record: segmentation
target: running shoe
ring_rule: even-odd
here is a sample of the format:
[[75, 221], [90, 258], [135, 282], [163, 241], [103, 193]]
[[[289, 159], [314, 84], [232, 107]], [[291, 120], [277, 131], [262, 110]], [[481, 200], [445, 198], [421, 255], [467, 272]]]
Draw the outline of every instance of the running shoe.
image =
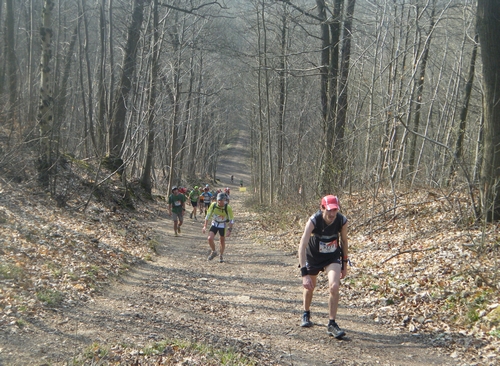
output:
[[223, 263], [224, 261], [223, 257], [224, 256], [220, 255], [220, 263]]
[[181, 232], [180, 225], [177, 229], [177, 231], [180, 235]]
[[312, 327], [313, 325], [313, 324], [310, 320], [310, 314], [305, 312], [304, 312], [302, 316], [301, 328], [302, 327]]
[[340, 338], [344, 336], [345, 335], [345, 331], [340, 328], [337, 324], [337, 323], [333, 321], [334, 322], [330, 322], [328, 326], [327, 333], [328, 334], [336, 338]]
[[216, 251], [212, 251], [210, 255], [208, 256], [208, 260], [211, 260], [217, 256], [217, 252]]

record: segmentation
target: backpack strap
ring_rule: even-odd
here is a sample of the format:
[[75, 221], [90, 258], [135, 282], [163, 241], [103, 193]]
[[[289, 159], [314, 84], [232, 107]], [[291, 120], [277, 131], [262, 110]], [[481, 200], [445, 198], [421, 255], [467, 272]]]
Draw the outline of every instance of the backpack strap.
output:
[[207, 212], [208, 215], [209, 213], [209, 215], [213, 214], [214, 209], [216, 204], [216, 202], [212, 202]]

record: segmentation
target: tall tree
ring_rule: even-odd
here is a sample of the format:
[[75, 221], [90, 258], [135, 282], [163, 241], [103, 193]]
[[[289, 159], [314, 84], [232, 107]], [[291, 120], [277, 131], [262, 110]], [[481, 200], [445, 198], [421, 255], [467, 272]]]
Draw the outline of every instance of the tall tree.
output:
[[284, 179], [284, 148], [285, 128], [286, 114], [287, 92], [287, 79], [288, 73], [287, 69], [288, 61], [287, 51], [288, 31], [288, 16], [287, 5], [283, 3], [283, 13], [281, 18], [282, 22], [281, 27], [281, 51], [279, 69], [279, 103], [278, 107], [279, 111], [278, 116], [277, 147], [277, 165], [278, 181], [277, 194], [281, 197], [283, 193]]
[[[412, 104], [414, 105], [414, 111], [413, 130], [418, 133], [420, 126], [420, 120], [423, 101], [423, 93], [425, 77], [429, 55], [430, 44], [432, 39], [433, 31], [435, 24], [435, 0], [433, 0], [432, 5], [429, 28], [424, 44], [422, 54], [420, 58], [420, 66], [419, 75], [416, 84], [416, 97]], [[410, 137], [411, 140], [409, 144], [408, 173], [414, 176], [416, 175], [416, 168], [415, 157], [417, 153], [417, 135], [413, 134]]]
[[[351, 49], [353, 16], [355, 7], [356, 0], [347, 0], [347, 5], [345, 11], [344, 18], [340, 69], [340, 73], [338, 91], [338, 100], [335, 127], [336, 136], [339, 142], [336, 147], [337, 151], [346, 151], [344, 144], [345, 131], [347, 122], [348, 98], [348, 80], [350, 64]], [[345, 173], [345, 164], [346, 160], [344, 154], [341, 155], [345, 159], [342, 163], [343, 168], [341, 169], [342, 173]]]
[[463, 158], [464, 142], [465, 137], [467, 122], [467, 113], [468, 115], [470, 101], [475, 73], [475, 69], [477, 54], [479, 37], [476, 32], [474, 39], [474, 44], [473, 49], [471, 55], [471, 59], [469, 67], [469, 72], [466, 83], [465, 88], [465, 92], [464, 96], [463, 103], [460, 110], [460, 118], [457, 139], [455, 145], [455, 149], [454, 153], [456, 158], [452, 160], [449, 174], [449, 178], [452, 179], [457, 169], [457, 160], [459, 161]]
[[106, 0], [102, 0], [99, 6], [99, 46], [100, 50], [99, 63], [97, 67], [98, 78], [97, 95], [96, 97], [97, 101], [96, 124], [97, 143], [98, 155], [103, 155], [105, 145], [104, 141], [105, 135], [106, 118], [109, 113], [106, 113], [107, 109], [105, 83], [106, 50], [106, 29], [105, 8]]
[[41, 54], [40, 71], [40, 85], [39, 112], [37, 118], [40, 134], [40, 147], [37, 165], [39, 180], [42, 186], [48, 187], [50, 182], [50, 173], [52, 165], [52, 158], [51, 147], [52, 149], [51, 133], [53, 122], [53, 93], [52, 86], [53, 84], [50, 63], [52, 55], [51, 45], [53, 33], [52, 26], [52, 13], [54, 6], [53, 0], [45, 0], [42, 15], [42, 23], [40, 28], [41, 46], [42, 50]]
[[172, 70], [172, 84], [167, 85], [168, 93], [172, 106], [172, 116], [170, 148], [169, 171], [169, 179], [168, 190], [170, 193], [170, 188], [175, 185], [180, 184], [181, 175], [182, 175], [178, 168], [178, 155], [181, 148], [181, 143], [179, 134], [180, 124], [181, 91], [182, 85], [181, 79], [183, 48], [182, 39], [183, 41], [183, 29], [181, 29], [178, 12], [174, 12], [174, 25], [170, 34], [174, 55]]
[[154, 141], [154, 129], [155, 109], [157, 94], [157, 84], [156, 86], [158, 72], [159, 52], [159, 27], [158, 4], [158, 0], [153, 0], [153, 28], [152, 47], [151, 70], [149, 94], [148, 123], [148, 134], [146, 142], [147, 146], [145, 165], [143, 171], [142, 170], [141, 184], [148, 194], [152, 194], [152, 184], [151, 179], [153, 163]]
[[17, 66], [15, 48], [14, 19], [15, 21], [13, 6], [13, 0], [6, 0], [6, 23], [5, 21], [6, 29], [6, 46], [8, 78], [9, 100], [9, 104], [7, 116], [8, 120], [14, 121], [14, 119], [18, 96], [17, 89], [18, 80], [17, 75]]
[[[88, 134], [90, 135], [90, 139], [92, 142], [93, 152], [98, 153], [98, 146], [96, 140], [94, 129], [94, 123], [93, 112], [94, 108], [93, 99], [93, 92], [91, 72], [91, 63], [89, 55], [89, 43], [90, 43], [88, 22], [86, 6], [86, 0], [80, 0], [79, 9], [81, 8], [84, 30], [84, 42], [82, 45], [82, 36], [79, 37], [80, 43], [80, 70], [81, 68], [80, 77], [82, 88], [82, 100], [85, 126], [84, 135], [84, 144], [87, 157], [89, 154], [89, 143]], [[88, 93], [88, 102], [86, 101], [85, 94], [83, 61], [85, 61]]]
[[500, 170], [500, 62], [500, 36], [500, 2], [496, 0], [478, 0], [477, 15], [477, 23], [481, 49], [481, 55], [483, 63], [484, 103], [484, 155], [481, 173], [481, 190], [482, 207], [485, 218], [490, 221], [500, 219]]
[[[321, 63], [321, 97], [325, 138], [325, 156], [322, 165], [320, 189], [322, 193], [332, 192], [336, 183], [335, 178], [340, 176], [343, 161], [342, 156], [343, 151], [335, 145], [337, 141], [336, 130], [336, 116], [338, 97], [339, 62], [340, 58], [339, 52], [340, 48], [341, 22], [341, 16], [343, 0], [334, 0], [333, 5], [333, 9], [328, 9], [327, 4], [324, 0], [317, 0], [319, 15], [322, 21], [321, 28], [322, 52]], [[331, 17], [328, 15], [331, 10]]]
[[271, 205], [274, 201], [274, 194], [275, 190], [274, 185], [274, 171], [273, 164], [272, 141], [271, 114], [270, 85], [270, 79], [268, 62], [268, 40], [265, 7], [265, 2], [262, 1], [261, 13], [262, 19], [262, 27], [263, 45], [262, 53], [264, 71], [265, 99], [265, 112], [267, 123], [267, 141], [268, 163], [269, 176], [268, 180], [269, 184], [268, 189], [268, 203]]
[[136, 67], [136, 62], [137, 48], [140, 37], [140, 32], [143, 20], [143, 12], [144, 0], [134, 0], [132, 17], [130, 25], [128, 29], [127, 43], [125, 48], [120, 81], [118, 87], [113, 107], [113, 114], [111, 122], [109, 137], [109, 149], [108, 153], [110, 158], [117, 163], [122, 159], [121, 155], [125, 137], [127, 102], [129, 94], [132, 88], [132, 80]]

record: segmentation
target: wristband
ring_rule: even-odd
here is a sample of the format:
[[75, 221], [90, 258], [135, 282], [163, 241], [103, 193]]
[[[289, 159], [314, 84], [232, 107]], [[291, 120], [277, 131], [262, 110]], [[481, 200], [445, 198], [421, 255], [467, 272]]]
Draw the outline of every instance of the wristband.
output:
[[307, 267], [301, 267], [301, 276], [303, 277], [309, 274], [308, 271]]

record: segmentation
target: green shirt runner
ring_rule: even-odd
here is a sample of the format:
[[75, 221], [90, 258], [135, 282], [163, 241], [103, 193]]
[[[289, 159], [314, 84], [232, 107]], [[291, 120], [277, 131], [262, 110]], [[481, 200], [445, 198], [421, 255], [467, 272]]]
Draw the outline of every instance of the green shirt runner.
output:
[[193, 202], [198, 202], [199, 198], [199, 197], [201, 193], [198, 189], [193, 189], [190, 194], [189, 197], [192, 203]]
[[170, 194], [168, 203], [173, 205], [172, 206], [172, 212], [178, 214], [182, 213], [183, 210], [182, 203], [186, 201], [186, 198], [184, 194], [176, 194], [178, 195]]

